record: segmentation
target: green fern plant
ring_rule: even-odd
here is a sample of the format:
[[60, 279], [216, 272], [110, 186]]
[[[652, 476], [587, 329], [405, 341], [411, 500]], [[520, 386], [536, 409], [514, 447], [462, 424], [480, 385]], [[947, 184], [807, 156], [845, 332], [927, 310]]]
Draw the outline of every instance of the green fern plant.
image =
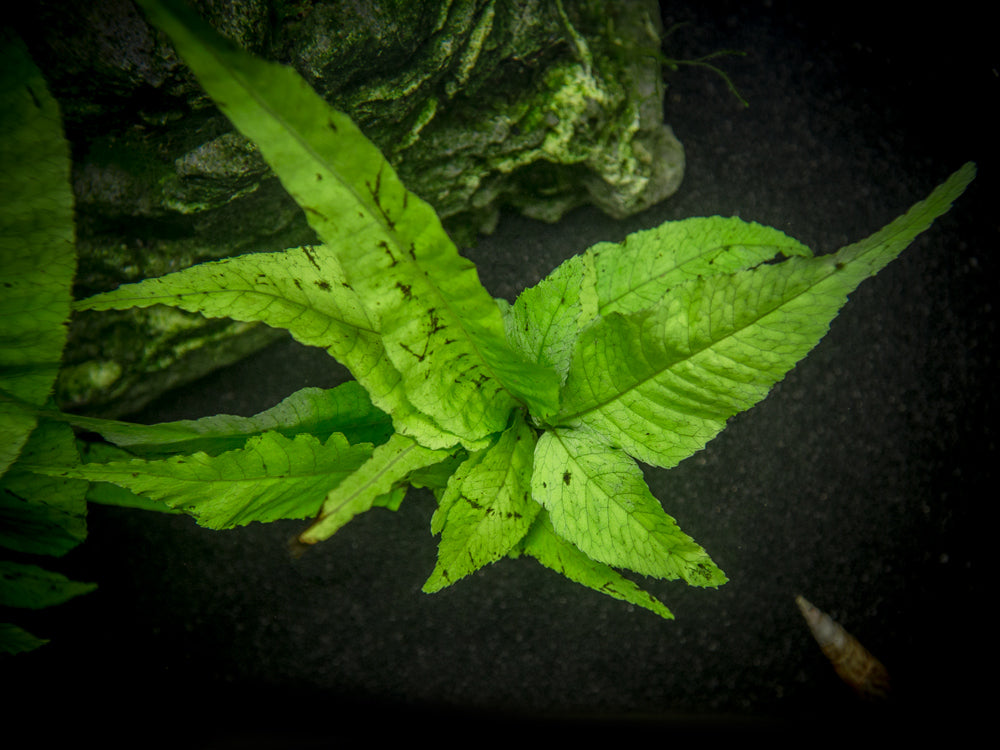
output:
[[346, 116], [328, 106], [293, 70], [253, 58], [224, 41], [187, 6], [174, 0], [140, 0], [152, 22], [165, 31], [207, 92], [241, 132], [251, 139], [304, 211], [322, 244], [216, 261], [81, 300], [75, 309], [106, 310], [164, 304], [209, 316], [259, 322], [287, 330], [303, 344], [321, 347], [350, 370], [356, 380], [330, 390], [305, 389], [253, 418], [218, 416], [147, 426], [61, 415], [17, 402], [21, 410], [97, 432], [107, 440], [78, 465], [28, 464], [38, 475], [90, 481], [92, 500], [172, 509], [216, 529], [282, 518], [312, 519], [294, 541], [300, 549], [327, 539], [357, 515], [375, 506], [397, 508], [409, 487], [427, 487], [439, 500], [430, 527], [440, 538], [437, 563], [423, 589], [434, 592], [501, 558], [528, 556], [584, 585], [671, 618], [670, 610], [619, 570], [706, 587], [720, 586], [727, 577], [650, 494], [638, 462], [668, 469], [705, 446], [733, 416], [757, 403], [821, 339], [851, 291], [886, 265], [951, 205], [974, 177], [974, 165], [966, 164], [911, 210], [869, 238], [822, 257], [778, 230], [735, 218], [692, 218], [634, 234], [620, 244], [602, 243], [567, 261], [511, 304], [490, 298], [471, 263], [459, 254], [430, 206], [403, 186], [390, 165]]

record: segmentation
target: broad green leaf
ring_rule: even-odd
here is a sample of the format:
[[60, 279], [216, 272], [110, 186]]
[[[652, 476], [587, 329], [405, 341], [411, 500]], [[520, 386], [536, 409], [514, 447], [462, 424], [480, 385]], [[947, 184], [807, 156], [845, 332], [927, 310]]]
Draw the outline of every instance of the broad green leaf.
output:
[[86, 539], [86, 482], [58, 477], [43, 476], [29, 471], [26, 465], [37, 464], [60, 467], [78, 463], [79, 457], [75, 449], [72, 431], [67, 425], [42, 420], [30, 436], [19, 458], [0, 480], [0, 545], [22, 553], [61, 556]]
[[71, 581], [64, 575], [43, 569], [35, 565], [0, 560], [0, 605], [21, 608], [39, 609], [60, 604], [82, 594], [88, 593], [96, 588], [96, 584]]
[[385, 442], [392, 433], [392, 425], [387, 415], [373, 406], [365, 390], [354, 380], [331, 389], [302, 388], [273, 407], [251, 417], [221, 414], [194, 420], [184, 420], [147, 425], [71, 415], [62, 415], [65, 420], [80, 428], [94, 432], [131, 453], [145, 457], [158, 454], [192, 453], [200, 451], [213, 456], [242, 447], [250, 437], [272, 430], [290, 439], [300, 433], [308, 433], [324, 440], [335, 432], [341, 433], [351, 444]]
[[288, 518], [305, 518], [316, 514], [328, 492], [369, 458], [373, 447], [369, 444], [349, 445], [342, 435], [335, 433], [325, 443], [305, 433], [289, 440], [274, 431], [249, 438], [245, 447], [215, 457], [202, 453], [159, 460], [134, 459], [128, 462], [90, 463], [54, 471], [39, 467], [32, 469], [97, 482], [109, 482], [192, 515], [200, 525], [216, 529], [230, 528], [256, 521], [265, 522]]
[[[21, 40], [6, 28], [0, 30], [0, 225], [0, 390], [17, 399], [40, 407], [49, 397], [60, 363], [70, 309], [71, 287], [76, 264], [72, 192], [69, 184], [70, 166], [69, 147], [63, 136], [59, 109]], [[36, 423], [34, 416], [0, 399], [0, 476], [13, 463]]]
[[348, 287], [337, 255], [325, 246], [309, 246], [276, 253], [257, 253], [201, 264], [170, 274], [125, 286], [75, 303], [78, 309], [107, 310], [165, 304], [209, 317], [225, 317], [247, 322], [259, 322], [286, 330], [301, 343], [326, 349], [336, 359], [347, 367], [369, 393], [373, 404], [392, 416], [397, 429], [438, 448], [456, 444], [459, 438], [440, 429], [430, 418], [414, 409], [405, 395], [400, 375], [387, 357], [376, 325], [372, 323], [354, 291]]
[[581, 333], [563, 392], [563, 409], [554, 422], [590, 431], [645, 463], [669, 468], [701, 448], [724, 427], [728, 418], [760, 401], [781, 378], [820, 341], [852, 290], [896, 257], [921, 232], [948, 209], [975, 175], [971, 164], [962, 168], [910, 211], [870, 237], [830, 255], [814, 258], [795, 257], [773, 265], [764, 265], [731, 274], [697, 278], [675, 287], [654, 306], [626, 315], [610, 313]]
[[575, 582], [617, 599], [648, 609], [666, 619], [674, 619], [672, 612], [657, 599], [607, 565], [594, 561], [573, 545], [561, 538], [555, 533], [547, 512], [543, 510], [538, 516], [533, 526], [510, 556], [515, 557], [525, 554], [534, 558], [543, 565], [565, 576]]
[[636, 312], [656, 304], [672, 287], [697, 277], [731, 273], [773, 260], [779, 255], [786, 257], [813, 255], [808, 248], [778, 230], [736, 218], [708, 217], [669, 222], [648, 230], [633, 233], [620, 243], [598, 243], [581, 255], [570, 258], [539, 283], [521, 293], [506, 317], [508, 341], [531, 360], [552, 366], [564, 380], [569, 367], [575, 343], [580, 331], [603, 314]]
[[577, 547], [591, 559], [616, 567], [630, 569], [642, 574], [668, 579], [682, 578], [691, 585], [716, 587], [727, 580], [701, 547], [679, 529], [674, 519], [665, 513], [658, 500], [651, 494], [635, 461], [622, 451], [609, 447], [584, 431], [555, 429], [547, 431], [539, 438], [535, 451], [532, 496], [546, 509], [556, 534]]
[[535, 436], [518, 411], [513, 424], [501, 435], [496, 444], [471, 456], [451, 478], [432, 521], [432, 531], [441, 533], [436, 567], [422, 589], [428, 593], [438, 591], [459, 579], [507, 555], [528, 531], [541, 506], [532, 499], [530, 482]]
[[452, 451], [427, 449], [409, 438], [396, 433], [384, 444], [375, 448], [370, 458], [328, 493], [315, 522], [298, 536], [299, 544], [308, 545], [327, 539], [357, 515], [370, 509], [378, 499], [406, 483], [411, 473], [445, 460], [452, 455]]
[[243, 134], [254, 141], [289, 193], [303, 209], [316, 234], [339, 255], [349, 284], [357, 293], [393, 364], [402, 377], [410, 403], [447, 431], [459, 436], [469, 450], [485, 446], [489, 435], [502, 431], [516, 402], [528, 404], [539, 413], [551, 413], [557, 408], [558, 383], [554, 372], [519, 358], [505, 343], [500, 313], [478, 278], [474, 265], [458, 253], [431, 206], [405, 189], [387, 160], [347, 117], [324, 102], [293, 69], [254, 58], [220, 38], [189, 6], [173, 0], [140, 0], [151, 20], [166, 31], [207, 92]]
[[667, 222], [651, 229], [633, 233], [620, 243], [600, 243], [587, 251], [593, 265], [599, 315], [637, 312], [656, 304], [677, 285], [696, 278], [733, 273], [784, 257], [812, 257], [811, 249], [776, 229], [733, 217], [726, 218], [714, 216]]

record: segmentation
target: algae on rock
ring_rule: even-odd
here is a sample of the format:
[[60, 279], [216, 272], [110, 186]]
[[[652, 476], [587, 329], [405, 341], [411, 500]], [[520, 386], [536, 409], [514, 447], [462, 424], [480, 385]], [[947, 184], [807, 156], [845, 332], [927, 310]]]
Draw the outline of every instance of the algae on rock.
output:
[[[597, 0], [376, 0], [362, 4], [340, 0], [232, 0], [194, 3], [215, 27], [247, 51], [294, 66], [327, 100], [350, 115], [387, 156], [409, 188], [432, 203], [459, 244], [491, 230], [504, 206], [550, 222], [587, 202], [618, 218], [640, 211], [674, 193], [683, 175], [684, 151], [663, 118], [659, 5], [655, 2], [604, 3]], [[80, 259], [78, 297], [218, 257], [297, 246], [314, 240], [302, 214], [249, 143], [212, 105], [167, 42], [128, 0], [104, 0], [80, 4], [43, 0], [31, 7], [22, 32], [63, 108], [73, 151]], [[63, 408], [122, 415], [169, 388], [194, 379], [273, 340], [275, 334], [268, 329], [177, 314], [168, 321], [131, 311], [118, 317], [79, 315], [74, 323], [57, 394]]]

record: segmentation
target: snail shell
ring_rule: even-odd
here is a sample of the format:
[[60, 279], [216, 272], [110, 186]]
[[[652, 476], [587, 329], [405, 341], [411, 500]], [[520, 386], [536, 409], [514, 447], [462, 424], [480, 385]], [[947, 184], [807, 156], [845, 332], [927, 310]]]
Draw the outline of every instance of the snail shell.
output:
[[867, 700], [880, 700], [889, 697], [889, 673], [879, 661], [840, 625], [801, 596], [796, 596], [796, 602], [814, 637], [840, 677], [847, 684], [861, 697]]

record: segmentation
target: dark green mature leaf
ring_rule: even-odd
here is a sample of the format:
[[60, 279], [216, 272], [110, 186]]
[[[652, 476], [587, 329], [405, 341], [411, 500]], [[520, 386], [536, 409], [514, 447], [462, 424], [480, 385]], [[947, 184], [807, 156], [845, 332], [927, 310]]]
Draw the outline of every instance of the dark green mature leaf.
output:
[[[39, 423], [36, 411], [47, 403], [57, 374], [66, 337], [76, 259], [69, 147], [63, 135], [58, 105], [22, 42], [6, 28], [0, 29], [0, 275], [0, 544], [23, 553], [61, 555], [85, 538], [85, 483], [40, 477], [24, 471], [25, 460], [62, 463], [77, 460], [71, 430], [63, 424]], [[0, 562], [0, 606], [47, 606], [92, 589], [93, 584], [78, 584], [34, 566]], [[13, 625], [0, 625], [0, 652], [15, 653], [31, 650], [46, 642]]]
[[[0, 227], [0, 390], [13, 398], [39, 407], [48, 399], [57, 374], [67, 333], [65, 325], [70, 313], [71, 287], [76, 265], [72, 191], [69, 184], [70, 162], [68, 145], [63, 136], [58, 106], [20, 39], [5, 28], [0, 31]], [[0, 400], [0, 476], [13, 463], [36, 423], [35, 417]]]
[[31, 434], [20, 457], [0, 482], [0, 545], [22, 553], [61, 556], [86, 539], [86, 482], [55, 476], [42, 476], [28, 469], [29, 465], [63, 467], [76, 464], [79, 460], [74, 444], [72, 431], [68, 426], [43, 420]]

